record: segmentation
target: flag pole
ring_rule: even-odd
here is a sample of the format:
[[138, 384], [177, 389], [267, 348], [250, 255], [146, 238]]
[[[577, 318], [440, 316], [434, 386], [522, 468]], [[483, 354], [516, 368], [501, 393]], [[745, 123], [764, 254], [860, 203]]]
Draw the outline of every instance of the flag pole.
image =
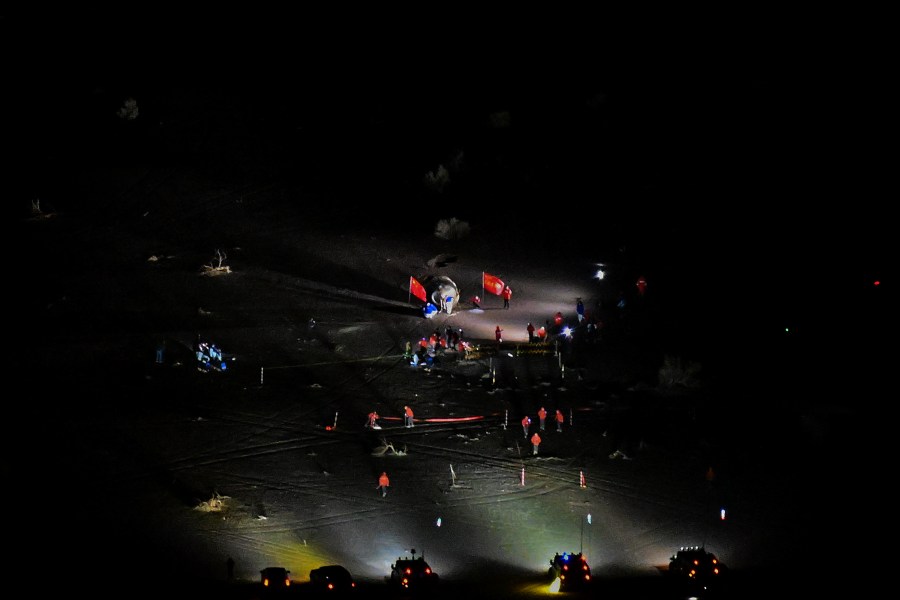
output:
[[[482, 271], [481, 274], [481, 295], [484, 296], [484, 271]], [[488, 299], [483, 297], [482, 297], [481, 301], [483, 302]]]
[[411, 304], [411, 294], [412, 282], [413, 278], [411, 275], [408, 282], [408, 304]]

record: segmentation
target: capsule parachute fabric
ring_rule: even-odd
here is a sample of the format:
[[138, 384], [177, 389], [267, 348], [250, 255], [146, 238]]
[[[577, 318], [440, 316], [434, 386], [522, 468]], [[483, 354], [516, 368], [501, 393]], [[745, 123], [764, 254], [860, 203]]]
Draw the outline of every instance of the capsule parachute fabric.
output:
[[493, 275], [483, 272], [483, 288], [485, 291], [495, 295], [501, 295], [505, 285], [501, 279]]
[[423, 302], [427, 302], [428, 300], [426, 291], [423, 285], [411, 275], [410, 279], [409, 290], [412, 295], [418, 298]]

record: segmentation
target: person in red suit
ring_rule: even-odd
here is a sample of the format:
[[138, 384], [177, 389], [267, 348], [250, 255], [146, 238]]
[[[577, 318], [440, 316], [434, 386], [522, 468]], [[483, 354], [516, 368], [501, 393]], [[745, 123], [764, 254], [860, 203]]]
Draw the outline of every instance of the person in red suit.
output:
[[386, 472], [382, 472], [382, 474], [380, 475], [376, 489], [380, 489], [382, 493], [382, 497], [386, 497], [387, 489], [390, 485], [390, 482]]

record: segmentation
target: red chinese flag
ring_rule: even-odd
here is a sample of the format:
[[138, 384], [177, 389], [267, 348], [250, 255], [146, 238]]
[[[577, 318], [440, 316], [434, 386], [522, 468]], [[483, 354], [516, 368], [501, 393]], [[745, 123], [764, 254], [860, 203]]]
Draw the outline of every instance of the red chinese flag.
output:
[[501, 295], [505, 283], [497, 277], [483, 272], [483, 287], [485, 291], [497, 295]]
[[418, 298], [424, 302], [427, 302], [427, 295], [424, 286], [413, 277], [410, 277], [410, 286], [409, 290], [412, 295]]

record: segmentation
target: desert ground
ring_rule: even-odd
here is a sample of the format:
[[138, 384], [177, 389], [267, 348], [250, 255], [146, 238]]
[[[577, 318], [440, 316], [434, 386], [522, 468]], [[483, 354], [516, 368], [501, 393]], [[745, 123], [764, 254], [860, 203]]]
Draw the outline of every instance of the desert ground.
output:
[[[758, 397], [760, 383], [735, 383], [729, 370], [703, 369], [702, 337], [682, 346], [667, 337], [678, 325], [650, 282], [645, 296], [624, 286], [641, 274], [602, 256], [583, 262], [545, 255], [470, 231], [466, 240], [444, 240], [425, 230], [413, 236], [369, 231], [340, 233], [234, 216], [225, 221], [243, 230], [227, 236], [235, 245], [206, 244], [207, 252], [60, 212], [19, 222], [38, 250], [27, 269], [41, 274], [28, 301], [29, 338], [15, 370], [29, 383], [10, 420], [28, 443], [8, 448], [13, 478], [23, 493], [10, 508], [22, 555], [42, 567], [62, 590], [133, 585], [172, 590], [187, 586], [217, 594], [253, 594], [262, 567], [286, 566], [301, 589], [313, 567], [335, 563], [348, 567], [364, 589], [383, 592], [392, 561], [416, 548], [441, 576], [443, 589], [512, 597], [546, 592], [546, 565], [555, 552], [587, 552], [597, 588], [607, 597], [656, 597], [667, 592], [664, 575], [670, 555], [680, 546], [704, 545], [728, 564], [741, 594], [763, 590], [784, 564], [806, 565], [818, 537], [814, 523], [822, 511], [823, 472], [838, 473], [846, 462], [831, 449], [839, 418], [844, 436], [853, 423], [852, 413]], [[461, 296], [482, 295], [481, 310], [462, 301], [452, 313], [424, 319], [420, 301], [409, 296], [409, 276], [425, 281], [437, 274], [458, 282]], [[431, 366], [411, 366], [403, 347], [449, 327], [463, 332], [474, 352], [437, 351]], [[549, 319], [559, 310], [576, 333], [529, 345], [524, 325]], [[540, 406], [566, 415], [561, 434], [549, 419], [536, 457], [519, 421], [530, 415], [534, 433]], [[226, 370], [201, 371], [192, 350], [198, 336], [223, 350]], [[510, 308], [477, 287], [484, 271], [500, 274], [515, 289]], [[605, 327], [590, 340], [574, 310], [579, 296]], [[386, 498], [375, 489], [382, 470], [392, 479]], [[406, 404], [415, 410], [415, 428], [401, 425]], [[372, 410], [381, 416], [379, 431], [363, 426]], [[153, 217], [134, 210], [131, 217], [140, 229]], [[216, 249], [224, 251], [226, 269], [214, 271]], [[598, 262], [606, 265], [608, 279], [594, 279]], [[505, 332], [500, 346], [493, 339], [498, 324]], [[156, 363], [157, 346], [165, 341], [163, 362]], [[230, 580], [225, 565], [229, 556], [236, 563]], [[626, 308], [615, 304], [626, 288]]]

